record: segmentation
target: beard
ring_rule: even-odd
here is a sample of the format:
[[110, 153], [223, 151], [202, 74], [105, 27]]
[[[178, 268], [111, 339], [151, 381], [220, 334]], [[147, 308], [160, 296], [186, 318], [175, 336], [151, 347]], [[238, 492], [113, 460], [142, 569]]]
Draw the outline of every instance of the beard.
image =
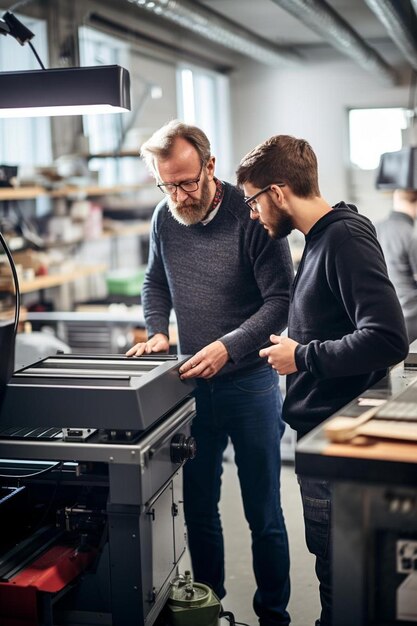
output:
[[281, 239], [286, 237], [294, 230], [294, 226], [292, 218], [280, 208], [276, 206], [270, 198], [268, 198], [269, 208], [270, 213], [273, 217], [271, 223], [265, 225], [268, 231], [269, 236], [273, 239]]
[[181, 224], [187, 226], [194, 225], [202, 221], [206, 217], [210, 204], [210, 191], [208, 179], [205, 176], [201, 183], [201, 195], [200, 199], [193, 199], [190, 195], [184, 202], [175, 202], [172, 197], [168, 197], [168, 203], [169, 209], [173, 217]]

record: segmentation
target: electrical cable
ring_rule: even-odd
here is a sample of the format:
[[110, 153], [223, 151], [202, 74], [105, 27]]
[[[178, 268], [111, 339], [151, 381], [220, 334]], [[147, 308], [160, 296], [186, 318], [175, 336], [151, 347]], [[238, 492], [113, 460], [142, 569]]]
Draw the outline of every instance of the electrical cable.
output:
[[249, 624], [242, 622], [236, 621], [233, 613], [229, 611], [221, 611], [219, 615], [219, 619], [223, 618], [227, 620], [230, 624], [232, 626], [249, 626]]
[[10, 35], [16, 39], [22, 46], [26, 43], [28, 43], [43, 71], [46, 69], [31, 41], [31, 39], [35, 36], [33, 32], [28, 29], [12, 12], [8, 11], [1, 17], [2, 27], [3, 34]]
[[35, 56], [41, 67], [44, 71], [46, 69], [35, 48], [31, 42], [32, 41], [28, 41], [28, 43]]
[[12, 255], [3, 236], [0, 231], [0, 242], [8, 259], [12, 273], [15, 289], [15, 316], [13, 332], [13, 343], [14, 343], [17, 332], [19, 320], [20, 308], [20, 303], [21, 299], [19, 283], [16, 269]]

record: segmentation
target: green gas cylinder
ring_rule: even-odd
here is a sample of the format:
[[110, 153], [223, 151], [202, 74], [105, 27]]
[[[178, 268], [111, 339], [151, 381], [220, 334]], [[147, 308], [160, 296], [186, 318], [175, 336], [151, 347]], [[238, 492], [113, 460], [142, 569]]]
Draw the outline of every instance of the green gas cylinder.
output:
[[220, 601], [210, 587], [200, 583], [192, 582], [190, 571], [186, 571], [183, 576], [179, 576], [172, 584], [170, 594], [167, 605], [169, 618], [171, 626], [219, 626], [219, 617], [221, 606]]

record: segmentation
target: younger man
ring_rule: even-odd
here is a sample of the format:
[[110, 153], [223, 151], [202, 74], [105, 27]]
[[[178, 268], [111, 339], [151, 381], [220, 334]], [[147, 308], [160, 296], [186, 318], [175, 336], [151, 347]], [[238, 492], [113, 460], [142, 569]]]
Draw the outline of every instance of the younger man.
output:
[[[252, 219], [259, 221], [273, 239], [281, 239], [297, 228], [305, 235], [305, 248], [291, 292], [287, 337], [271, 335], [273, 345], [259, 352], [277, 372], [287, 375], [287, 392], [283, 408], [283, 417], [301, 437], [384, 376], [388, 367], [401, 361], [407, 355], [408, 343], [402, 312], [392, 284], [388, 278], [384, 259], [371, 222], [357, 212], [356, 207], [340, 202], [332, 208], [320, 194], [316, 156], [307, 141], [279, 134], [259, 145], [243, 158], [237, 171], [238, 184], [243, 186]], [[306, 539], [309, 550], [316, 556], [316, 572], [320, 583], [321, 617], [316, 625], [331, 626], [331, 580], [330, 529], [331, 494], [329, 483], [299, 476], [304, 511]]]

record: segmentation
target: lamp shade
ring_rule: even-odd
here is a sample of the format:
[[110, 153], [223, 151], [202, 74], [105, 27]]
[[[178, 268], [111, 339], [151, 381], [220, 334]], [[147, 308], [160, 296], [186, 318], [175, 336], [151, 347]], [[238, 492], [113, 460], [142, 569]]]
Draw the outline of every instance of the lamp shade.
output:
[[0, 117], [22, 117], [68, 115], [75, 115], [124, 112], [130, 110], [130, 80], [128, 71], [117, 65], [105, 66], [64, 68], [10, 72], [0, 72]]

